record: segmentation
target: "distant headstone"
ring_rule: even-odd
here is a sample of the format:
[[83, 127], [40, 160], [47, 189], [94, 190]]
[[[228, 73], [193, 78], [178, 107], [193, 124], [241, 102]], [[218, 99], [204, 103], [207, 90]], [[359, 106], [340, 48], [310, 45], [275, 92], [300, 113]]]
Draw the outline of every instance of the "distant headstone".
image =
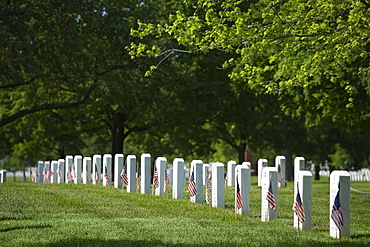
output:
[[58, 171], [57, 169], [58, 177], [58, 183], [64, 183], [65, 181], [65, 160], [63, 159], [58, 159]]
[[98, 184], [100, 183], [101, 173], [101, 155], [93, 155], [92, 173], [92, 183], [94, 184]]
[[264, 168], [268, 166], [268, 162], [267, 159], [259, 159], [258, 162], [258, 186], [262, 186], [262, 172]]
[[151, 175], [151, 156], [149, 153], [145, 153], [141, 155], [141, 194], [143, 194], [150, 193]]
[[277, 219], [278, 213], [278, 200], [277, 173], [277, 169], [274, 167], [265, 167], [262, 172], [262, 188], [261, 217], [261, 221], [264, 222], [268, 222], [268, 221]]
[[67, 183], [71, 183], [73, 180], [72, 171], [73, 173], [72, 169], [73, 163], [73, 156], [69, 155], [67, 155], [65, 159], [66, 161], [66, 166], [65, 173], [66, 171], [65, 178], [65, 182]]
[[169, 180], [169, 185], [171, 185], [172, 187], [173, 183], [173, 166], [172, 166], [167, 169]]
[[224, 202], [224, 174], [224, 164], [219, 162], [217, 162], [212, 164], [212, 207], [218, 207], [223, 208], [225, 207]]
[[81, 175], [82, 173], [82, 156], [80, 155], [75, 155], [74, 158], [75, 173], [75, 177], [74, 182], [76, 184], [81, 183], [82, 179]]
[[128, 155], [127, 157], [126, 164], [127, 172], [128, 184], [126, 190], [127, 188], [127, 192], [136, 192], [136, 156], [134, 155]]
[[[330, 236], [333, 238], [350, 237], [350, 176], [348, 172], [344, 171], [334, 170], [330, 175]], [[368, 205], [362, 205], [365, 207]], [[364, 215], [363, 217], [369, 217]]]
[[234, 161], [228, 161], [227, 166], [227, 186], [234, 186], [235, 181], [234, 177], [235, 179], [235, 170], [236, 162]]
[[0, 183], [5, 183], [6, 182], [7, 174], [7, 170], [3, 169], [1, 170], [0, 171]]
[[114, 171], [114, 187], [117, 188], [122, 188], [122, 180], [121, 175], [124, 163], [124, 155], [122, 154], [115, 154]]
[[158, 157], [155, 164], [157, 173], [158, 173], [158, 181], [159, 185], [155, 190], [155, 195], [160, 196], [164, 196], [165, 194], [165, 189], [166, 171], [166, 165], [167, 159], [164, 157]]
[[173, 192], [172, 197], [175, 199], [183, 199], [184, 193], [185, 178], [184, 175], [184, 160], [181, 158], [175, 158], [173, 162], [173, 185], [172, 183], [173, 188]]
[[37, 171], [36, 177], [38, 173], [38, 175], [37, 182], [39, 183], [43, 183], [43, 179], [44, 181], [43, 177], [44, 163], [43, 161], [38, 161], [38, 165], [37, 169], [36, 173]]
[[252, 167], [250, 162], [243, 162], [242, 164], [243, 166], [247, 166], [249, 169], [249, 180], [250, 184], [248, 185], [251, 185], [251, 179]]
[[285, 156], [276, 156], [275, 161], [275, 166], [278, 171], [278, 187], [286, 187], [286, 161]]
[[58, 161], [54, 160], [52, 161], [51, 162], [51, 169], [52, 173], [50, 181], [50, 183], [57, 183], [58, 181]]
[[92, 179], [91, 174], [91, 157], [84, 157], [83, 160], [83, 175], [82, 180], [84, 184], [92, 183], [91, 182]]
[[112, 182], [112, 155], [110, 154], [104, 154], [103, 157], [103, 186], [110, 186]]
[[200, 160], [194, 160], [191, 162], [191, 166], [189, 180], [191, 175], [193, 172], [196, 189], [196, 195], [190, 197], [191, 202], [198, 203], [202, 203], [203, 201], [203, 162]]
[[312, 173], [309, 171], [298, 171], [297, 181], [294, 186], [294, 191], [297, 191], [294, 195], [294, 206], [297, 201], [297, 195], [299, 190], [299, 197], [300, 197], [303, 208], [304, 214], [304, 219], [303, 221], [301, 217], [298, 217], [297, 213], [294, 212], [294, 226], [296, 229], [303, 230], [311, 229], [312, 225]]
[[235, 199], [236, 213], [241, 215], [250, 216], [250, 201], [249, 196], [250, 176], [251, 172], [250, 170], [250, 166], [245, 163], [251, 163], [249, 162], [243, 162], [242, 165], [237, 165], [236, 167], [235, 184]]

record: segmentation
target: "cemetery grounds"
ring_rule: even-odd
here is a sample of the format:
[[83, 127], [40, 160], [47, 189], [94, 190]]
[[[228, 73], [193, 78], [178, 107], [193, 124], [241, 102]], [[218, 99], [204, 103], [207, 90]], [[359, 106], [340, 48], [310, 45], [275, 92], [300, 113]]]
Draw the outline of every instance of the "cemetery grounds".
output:
[[[194, 245], [221, 246], [227, 245], [236, 246], [370, 246], [370, 194], [362, 194], [351, 191], [350, 202], [350, 222], [351, 238], [334, 239], [329, 236], [329, 177], [323, 177], [318, 181], [313, 180], [312, 193], [312, 229], [299, 232], [293, 228], [293, 183], [288, 183], [287, 187], [278, 189], [278, 219], [267, 223], [261, 221], [261, 187], [257, 187], [257, 178], [252, 176], [252, 185], [250, 189], [250, 217], [234, 214], [234, 187], [225, 186], [225, 208], [213, 208], [206, 203], [200, 204], [190, 203], [188, 192], [184, 192], [184, 199], [172, 199], [171, 185], [166, 196], [156, 196], [152, 194], [129, 193], [125, 190], [89, 184], [44, 184], [18, 181], [9, 178], [7, 183], [0, 184], [0, 246], [175, 246], [190, 246]], [[351, 187], [357, 190], [370, 192], [370, 182], [351, 182]]]

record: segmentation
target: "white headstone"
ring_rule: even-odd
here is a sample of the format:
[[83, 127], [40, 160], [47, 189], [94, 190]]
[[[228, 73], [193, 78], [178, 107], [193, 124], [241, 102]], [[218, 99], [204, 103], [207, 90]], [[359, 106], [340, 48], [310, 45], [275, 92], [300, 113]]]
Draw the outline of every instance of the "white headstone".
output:
[[112, 155], [110, 154], [104, 154], [103, 157], [103, 186], [110, 186], [112, 182]]
[[286, 161], [285, 156], [276, 156], [275, 161], [275, 166], [278, 171], [278, 187], [286, 187]]
[[198, 203], [202, 203], [203, 201], [203, 162], [200, 160], [194, 160], [191, 162], [191, 166], [190, 173], [194, 172], [194, 179], [196, 186], [197, 194], [194, 196], [190, 197], [191, 202]]
[[115, 154], [114, 171], [114, 187], [117, 188], [122, 188], [122, 182], [121, 173], [123, 168], [124, 162], [124, 155], [122, 154]]
[[251, 171], [252, 173], [251, 163], [249, 162], [243, 162], [242, 165], [247, 166], [249, 169], [249, 178], [250, 184], [249, 185], [253, 184], [251, 182]]
[[235, 184], [234, 185], [235, 179], [234, 179], [235, 177], [235, 170], [236, 162], [234, 161], [228, 161], [227, 166], [227, 186], [234, 186]]
[[169, 185], [171, 185], [172, 187], [173, 183], [173, 166], [172, 166], [167, 169], [167, 170], [169, 178]]
[[239, 191], [241, 198], [242, 203], [243, 205], [240, 209], [236, 209], [236, 214], [241, 214], [246, 216], [250, 216], [250, 201], [249, 196], [250, 176], [251, 172], [250, 170], [250, 166], [245, 163], [251, 163], [249, 162], [243, 162], [242, 165], [237, 165], [236, 167], [235, 184], [235, 205], [237, 205], [237, 199], [238, 187], [239, 185]]
[[299, 172], [300, 171], [305, 169], [305, 159], [302, 157], [296, 157], [294, 160], [294, 181], [296, 185], [297, 180], [297, 176]]
[[262, 186], [262, 172], [264, 168], [268, 166], [268, 162], [267, 159], [259, 159], [258, 162], [258, 186]]
[[54, 160], [52, 161], [51, 162], [51, 167], [52, 175], [50, 181], [50, 183], [57, 183], [58, 181], [58, 161]]
[[64, 183], [65, 181], [65, 160], [63, 159], [58, 159], [58, 172], [57, 170], [58, 176], [58, 183]]
[[297, 189], [299, 189], [299, 192], [300, 196], [303, 206], [305, 216], [305, 220], [303, 223], [299, 222], [298, 217], [295, 212], [294, 215], [294, 227], [297, 229], [304, 230], [311, 229], [312, 225], [312, 173], [309, 171], [299, 171], [298, 174], [297, 181], [293, 187], [297, 187], [297, 182], [298, 184], [298, 188], [294, 188], [295, 193], [293, 198], [294, 202], [296, 201], [297, 193]]
[[[334, 170], [330, 175], [330, 236], [334, 238], [346, 237], [350, 237], [350, 177], [348, 171], [344, 171]], [[339, 190], [339, 199], [338, 197], [340, 203], [343, 220], [343, 225], [339, 231], [339, 229], [332, 218], [333, 212], [333, 207], [335, 199], [338, 193]], [[364, 215], [363, 217], [369, 217]], [[367, 205], [362, 205], [365, 206]]]
[[88, 184], [91, 183], [92, 179], [91, 172], [91, 157], [84, 157], [83, 160], [83, 167], [82, 180], [84, 184]]
[[72, 181], [71, 177], [73, 162], [73, 156], [69, 155], [67, 155], [65, 159], [66, 161], [65, 178], [65, 182], [67, 183], [71, 183]]
[[40, 183], [43, 183], [43, 176], [44, 162], [42, 161], [38, 161], [38, 165], [37, 169], [38, 179], [37, 177], [38, 181], [36, 182]]
[[136, 156], [134, 155], [128, 155], [127, 158], [126, 162], [127, 174], [128, 184], [126, 190], [127, 188], [127, 192], [136, 192]]
[[166, 171], [166, 167], [167, 159], [164, 157], [158, 157], [155, 164], [156, 166], [156, 170], [158, 174], [158, 179], [159, 185], [155, 190], [155, 195], [160, 196], [164, 196], [165, 194], [165, 189]]
[[49, 181], [50, 183], [49, 178], [49, 173], [50, 163], [49, 161], [45, 161], [44, 164], [44, 172], [43, 170], [44, 176], [44, 182], [48, 183]]
[[207, 176], [208, 172], [209, 172], [210, 168], [209, 164], [203, 164], [203, 185], [206, 185], [207, 183], [207, 178], [208, 180]]
[[81, 175], [82, 171], [82, 156], [80, 155], [75, 155], [74, 158], [75, 173], [75, 177], [74, 182], [76, 184], [81, 183], [82, 179]]
[[150, 193], [151, 175], [150, 162], [151, 164], [151, 155], [147, 153], [145, 153], [141, 155], [141, 194]]
[[[268, 221], [277, 219], [278, 211], [278, 200], [277, 173], [277, 169], [274, 167], [265, 167], [262, 172], [262, 188], [261, 217], [261, 221], [264, 222], [268, 222]], [[270, 202], [268, 201], [267, 197], [269, 190], [270, 185], [271, 184], [272, 194], [274, 198], [275, 204], [275, 209], [274, 209], [270, 206]]]
[[92, 183], [94, 184], [98, 184], [100, 183], [101, 175], [101, 155], [93, 155], [92, 173]]
[[7, 174], [7, 170], [3, 169], [1, 170], [0, 171], [0, 183], [5, 183], [6, 182]]
[[224, 164], [219, 162], [217, 162], [212, 164], [212, 207], [217, 207], [224, 208], [224, 186], [225, 188], [224, 181]]
[[183, 199], [184, 193], [185, 178], [184, 175], [184, 160], [181, 158], [175, 158], [173, 162], [173, 192], [172, 197], [175, 199]]

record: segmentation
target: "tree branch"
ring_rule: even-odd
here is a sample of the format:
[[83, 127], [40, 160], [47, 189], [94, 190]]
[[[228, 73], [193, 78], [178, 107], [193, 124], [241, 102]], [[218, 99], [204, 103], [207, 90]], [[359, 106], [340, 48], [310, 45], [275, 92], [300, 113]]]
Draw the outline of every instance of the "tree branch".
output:
[[67, 102], [59, 103], [51, 103], [47, 104], [37, 105], [31, 107], [20, 111], [16, 113], [1, 120], [0, 121], [0, 127], [4, 126], [18, 119], [31, 114], [41, 111], [45, 110], [58, 109], [64, 109], [76, 107], [85, 103], [93, 90], [93, 86], [88, 89], [86, 93], [80, 100]]
[[30, 83], [36, 79], [36, 77], [33, 78], [27, 81], [15, 83], [13, 84], [0, 85], [0, 89], [11, 88], [12, 88], [16, 87], [30, 84]]

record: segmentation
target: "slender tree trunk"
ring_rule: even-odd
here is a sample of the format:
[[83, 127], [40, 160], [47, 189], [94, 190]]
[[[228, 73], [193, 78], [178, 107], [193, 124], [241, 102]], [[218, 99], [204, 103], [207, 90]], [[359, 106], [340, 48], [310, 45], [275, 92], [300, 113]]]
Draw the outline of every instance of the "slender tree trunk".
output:
[[126, 137], [124, 133], [125, 125], [125, 121], [126, 119], [124, 114], [122, 113], [115, 113], [113, 118], [112, 121], [112, 158], [113, 156], [114, 158], [115, 154], [123, 153], [123, 149], [124, 145], [123, 145], [125, 137]]
[[242, 143], [237, 147], [238, 157], [238, 164], [242, 164], [245, 160], [244, 160], [246, 145], [246, 143]]

